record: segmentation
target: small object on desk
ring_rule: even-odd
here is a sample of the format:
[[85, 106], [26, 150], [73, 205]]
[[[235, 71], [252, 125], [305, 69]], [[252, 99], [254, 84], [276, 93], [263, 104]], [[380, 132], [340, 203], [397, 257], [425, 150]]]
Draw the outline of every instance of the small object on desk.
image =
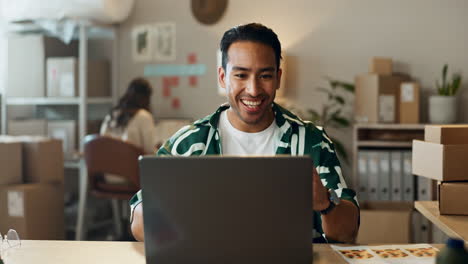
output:
[[330, 246], [350, 264], [369, 263], [369, 259], [373, 259], [372, 263], [390, 263], [395, 264], [412, 262], [410, 263], [433, 264], [438, 249], [435, 248], [428, 244], [405, 244], [401, 245], [393, 245], [371, 246], [355, 246], [351, 247], [330, 245]]
[[464, 245], [464, 241], [460, 239], [450, 238], [447, 241], [445, 249], [444, 247], [437, 256], [436, 261], [437, 264], [461, 264], [468, 263], [468, 253], [465, 248]]

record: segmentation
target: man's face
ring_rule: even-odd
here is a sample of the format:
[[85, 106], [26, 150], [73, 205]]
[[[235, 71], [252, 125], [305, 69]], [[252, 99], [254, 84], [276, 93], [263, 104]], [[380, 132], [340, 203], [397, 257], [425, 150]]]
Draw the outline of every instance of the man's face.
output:
[[269, 126], [273, 120], [274, 116], [271, 105], [275, 97], [276, 91], [280, 86], [281, 70], [277, 70], [275, 55], [273, 48], [261, 43], [246, 41], [240, 41], [232, 43], [228, 50], [227, 56], [226, 71], [221, 67], [218, 68], [218, 76], [221, 86], [226, 89], [227, 96], [230, 107], [227, 113], [229, 120], [234, 127], [245, 132], [258, 132], [263, 130]]

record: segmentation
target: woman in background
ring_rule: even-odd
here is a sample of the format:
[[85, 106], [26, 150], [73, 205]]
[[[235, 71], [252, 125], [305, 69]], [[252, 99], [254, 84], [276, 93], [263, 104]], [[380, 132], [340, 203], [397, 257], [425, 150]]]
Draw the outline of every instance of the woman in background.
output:
[[[150, 100], [152, 92], [152, 88], [150, 84], [146, 79], [140, 78], [136, 78], [130, 82], [126, 92], [119, 100], [118, 105], [113, 108], [105, 118], [101, 126], [100, 133], [102, 135], [114, 137], [133, 144], [144, 150], [145, 154], [151, 154], [156, 152], [155, 140], [156, 140], [154, 119], [150, 111]], [[112, 175], [105, 175], [106, 182], [118, 184], [127, 182], [123, 178]]]
[[143, 149], [146, 154], [150, 154], [155, 152], [155, 126], [153, 117], [150, 111], [150, 100], [152, 92], [152, 88], [150, 84], [146, 79], [140, 78], [136, 78], [130, 82], [126, 92], [119, 100], [119, 104], [111, 110], [110, 114], [106, 116], [101, 127], [100, 134], [115, 137], [131, 143]]

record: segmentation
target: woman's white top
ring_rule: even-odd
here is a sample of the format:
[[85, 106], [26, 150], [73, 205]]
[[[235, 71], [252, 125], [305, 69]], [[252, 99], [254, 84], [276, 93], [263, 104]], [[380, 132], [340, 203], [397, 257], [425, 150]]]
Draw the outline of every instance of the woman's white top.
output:
[[144, 109], [140, 109], [129, 121], [126, 127], [122, 128], [122, 127], [117, 128], [115, 120], [111, 120], [111, 116], [107, 115], [104, 120], [100, 130], [100, 134], [120, 139], [124, 141], [129, 142], [143, 149], [146, 154], [150, 154], [155, 153], [156, 137], [155, 126], [152, 114]]

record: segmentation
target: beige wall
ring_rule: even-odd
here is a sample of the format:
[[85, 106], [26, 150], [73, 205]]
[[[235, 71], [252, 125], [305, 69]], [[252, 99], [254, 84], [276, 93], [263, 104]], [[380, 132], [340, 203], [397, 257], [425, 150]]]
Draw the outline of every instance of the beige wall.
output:
[[[120, 42], [120, 90], [124, 90], [125, 86], [132, 77], [142, 75], [144, 64], [132, 62], [130, 50], [130, 31], [133, 25], [156, 22], [172, 21], [176, 23], [177, 31], [177, 59], [175, 63], [184, 63], [188, 53], [194, 52], [198, 54], [199, 62], [206, 64], [209, 70], [206, 75], [200, 78], [199, 87], [190, 89], [187, 80], [182, 79], [181, 86], [173, 91], [182, 99], [182, 109], [173, 112], [168, 104], [159, 97], [162, 80], [154, 77], [150, 78], [157, 91], [153, 99], [154, 111], [159, 116], [175, 116], [196, 118], [211, 112], [224, 99], [216, 94], [216, 59], [215, 52], [222, 33], [233, 25], [255, 21], [263, 23], [272, 28], [277, 32], [288, 56], [288, 97], [301, 104], [312, 107], [321, 103], [314, 87], [325, 85], [321, 76], [331, 76], [353, 81], [355, 74], [367, 71], [369, 58], [376, 55], [394, 57], [396, 70], [409, 73], [422, 83], [425, 93], [434, 91], [434, 80], [439, 77], [441, 67], [446, 61], [452, 69], [460, 71], [468, 78], [468, 35], [466, 29], [468, 25], [468, 0], [451, 0], [447, 1], [433, 0], [392, 1], [376, 0], [335, 1], [325, 0], [292, 0], [288, 1], [268, 0], [230, 0], [224, 17], [217, 24], [210, 26], [201, 25], [192, 17], [189, 0], [174, 1], [170, 0], [137, 0], [131, 16], [121, 27]], [[468, 90], [459, 96], [463, 100], [468, 100]], [[461, 113], [462, 120], [468, 121], [468, 114]]]
[[[180, 87], [173, 89], [173, 93], [181, 98], [182, 106], [180, 110], [174, 111], [170, 109], [170, 103], [160, 98], [162, 81], [158, 78], [149, 78], [157, 90], [152, 102], [154, 112], [157, 117], [187, 117], [195, 119], [210, 113], [225, 100], [216, 94], [216, 53], [218, 42], [223, 32], [234, 25], [249, 22], [260, 22], [274, 29], [278, 34], [288, 56], [287, 95], [289, 99], [300, 105], [319, 109], [322, 99], [315, 88], [325, 84], [321, 76], [331, 76], [345, 80], [352, 81], [355, 75], [367, 71], [369, 59], [373, 56], [391, 56], [395, 62], [395, 70], [409, 73], [423, 84], [423, 120], [427, 117], [426, 95], [434, 90], [434, 83], [444, 63], [449, 63], [450, 69], [460, 71], [468, 80], [468, 0], [397, 0], [393, 1], [381, 0], [291, 0], [287, 1], [271, 0], [230, 0], [224, 17], [216, 24], [211, 26], [201, 25], [192, 17], [189, 0], [137, 0], [133, 13], [127, 21], [121, 25], [120, 38], [120, 88], [122, 92], [130, 79], [143, 73], [144, 64], [132, 62], [130, 50], [130, 29], [135, 25], [147, 23], [171, 21], [177, 23], [177, 63], [184, 63], [187, 54], [193, 52], [197, 53], [199, 62], [206, 64], [209, 70], [205, 76], [201, 77], [197, 88], [189, 87], [186, 78], [181, 81]], [[468, 103], [460, 107], [460, 119], [468, 123]], [[468, 88], [465, 80], [463, 84], [465, 89], [458, 95], [461, 102], [468, 102]], [[346, 132], [337, 135], [350, 145], [351, 135]]]

